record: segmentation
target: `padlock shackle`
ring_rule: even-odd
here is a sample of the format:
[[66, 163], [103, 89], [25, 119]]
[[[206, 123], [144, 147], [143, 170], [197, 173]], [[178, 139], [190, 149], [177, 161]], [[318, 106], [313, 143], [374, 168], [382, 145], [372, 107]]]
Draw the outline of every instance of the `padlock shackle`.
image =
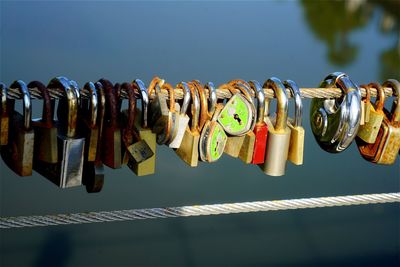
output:
[[289, 89], [291, 93], [294, 98], [295, 104], [295, 113], [293, 125], [295, 127], [301, 127], [302, 125], [302, 113], [303, 107], [300, 90], [296, 83], [294, 81], [290, 80], [285, 80], [284, 82], [284, 86], [288, 89]]
[[128, 115], [127, 122], [125, 127], [122, 131], [123, 136], [122, 138], [125, 143], [125, 144], [130, 145], [133, 143], [133, 137], [135, 137], [139, 141], [141, 140], [139, 136], [140, 135], [135, 134], [134, 127], [135, 118], [136, 112], [136, 98], [134, 89], [130, 83], [124, 82], [121, 86], [121, 91], [123, 91], [127, 94], [128, 98]]
[[264, 90], [260, 83], [259, 82], [255, 80], [252, 80], [248, 82], [251, 88], [252, 88], [255, 93], [257, 100], [257, 120], [256, 122], [258, 125], [266, 123], [264, 122], [265, 108], [265, 95]]
[[394, 79], [387, 79], [383, 84], [384, 87], [391, 87], [393, 91], [393, 95], [397, 97], [393, 100], [393, 104], [391, 110], [391, 121], [394, 122], [400, 122], [400, 82]]
[[141, 99], [142, 115], [141, 113], [142, 117], [141, 126], [144, 128], [148, 128], [148, 115], [149, 97], [148, 92], [144, 82], [139, 79], [135, 79], [132, 83], [133, 88], [135, 88], [139, 91]]
[[367, 89], [365, 89], [369, 92], [371, 88], [376, 88], [377, 90], [377, 97], [375, 103], [375, 110], [378, 111], [383, 111], [386, 98], [385, 93], [383, 86], [379, 83], [375, 82], [370, 82], [366, 87]]
[[[98, 110], [97, 115], [98, 135], [98, 140], [104, 140], [102, 139], [103, 133], [103, 128], [105, 116], [105, 112], [106, 100], [105, 94], [103, 86], [100, 82], [96, 82], [95, 85], [97, 93], [98, 99]], [[95, 160], [95, 165], [98, 166], [102, 166], [102, 160], [101, 162], [102, 154], [101, 152], [102, 148], [102, 142], [98, 141]]]
[[74, 80], [69, 80], [70, 83], [72, 87], [73, 88], [76, 95], [78, 106], [82, 105], [81, 104], [81, 96], [80, 89], [76, 81]]
[[207, 82], [204, 87], [204, 89], [207, 89], [208, 91], [209, 96], [208, 97], [209, 102], [208, 103], [208, 113], [212, 115], [214, 112], [216, 107], [217, 101], [217, 94], [216, 89], [213, 83], [211, 82]]
[[100, 79], [99, 82], [102, 86], [105, 97], [106, 102], [105, 103], [105, 116], [104, 121], [108, 122], [110, 127], [113, 128], [117, 128], [118, 126], [118, 120], [117, 122], [118, 115], [116, 98], [115, 94], [114, 85], [108, 80], [104, 79]]
[[288, 99], [285, 86], [284, 85], [281, 80], [275, 77], [273, 77], [269, 79], [264, 83], [263, 87], [272, 88], [275, 94], [277, 101], [277, 110], [276, 121], [274, 127], [276, 131], [284, 131], [287, 126], [288, 108]]
[[[160, 91], [159, 91], [161, 94], [161, 89], [164, 89], [168, 91], [169, 97], [169, 108], [170, 112], [174, 112], [176, 111], [175, 104], [175, 93], [174, 89], [172, 85], [168, 83], [164, 83], [160, 88]], [[158, 94], [158, 91], [157, 92]]]
[[39, 81], [32, 81], [27, 85], [29, 89], [33, 89], [36, 88], [38, 89], [43, 100], [43, 105], [42, 116], [41, 121], [43, 126], [47, 128], [52, 128], [53, 126], [53, 118], [54, 118], [53, 114], [53, 110], [54, 106], [53, 105], [53, 101], [50, 96], [49, 92], [47, 88], [44, 84]]
[[95, 128], [97, 124], [98, 108], [98, 99], [97, 90], [95, 85], [93, 82], [89, 82], [85, 84], [84, 87], [89, 93], [89, 114], [90, 114], [88, 122], [89, 122], [89, 127], [91, 128]]
[[199, 126], [199, 130], [201, 130], [205, 124], [207, 120], [211, 118], [212, 116], [213, 115], [208, 112], [208, 102], [204, 87], [201, 84], [198, 80], [193, 80], [192, 83], [196, 89], [199, 96], [200, 104], [200, 111]]
[[8, 89], [6, 85], [4, 83], [0, 82], [0, 87], [1, 101], [1, 105], [2, 117], [4, 117], [8, 116], [7, 103], [7, 93]]
[[[232, 86], [236, 89], [239, 90], [252, 105], [254, 105], [253, 97], [251, 95], [251, 87], [246, 81], [240, 79], [236, 79], [229, 81], [228, 84]], [[231, 91], [232, 95], [234, 93], [229, 89]]]
[[196, 88], [193, 83], [189, 82], [187, 84], [190, 90], [191, 96], [191, 116], [190, 120], [191, 124], [190, 129], [191, 132], [198, 132], [199, 130], [199, 124], [200, 110], [200, 106], [199, 95]]
[[188, 110], [191, 99], [191, 92], [188, 83], [184, 82], [180, 82], [177, 86], [177, 88], [183, 89], [182, 90], [184, 94], [183, 100], [180, 112], [181, 115], [186, 114]]
[[[367, 85], [363, 84], [364, 85], [360, 85], [360, 88], [364, 88], [366, 92], [366, 96], [363, 98], [361, 99], [364, 100], [365, 98], [366, 102], [365, 102], [367, 105], [371, 103], [371, 87]], [[379, 92], [378, 93], [379, 95]]]
[[18, 89], [23, 96], [23, 108], [24, 126], [25, 130], [30, 130], [31, 128], [32, 109], [32, 105], [30, 95], [28, 88], [25, 83], [21, 80], [18, 80], [14, 81], [10, 87], [10, 88], [14, 88]]

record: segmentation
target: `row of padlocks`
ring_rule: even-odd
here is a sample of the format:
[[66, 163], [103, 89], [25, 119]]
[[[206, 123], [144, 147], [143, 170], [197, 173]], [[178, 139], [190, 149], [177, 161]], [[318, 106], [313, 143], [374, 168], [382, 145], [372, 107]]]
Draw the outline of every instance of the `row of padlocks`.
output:
[[[229, 91], [233, 95], [228, 99], [218, 99], [216, 87], [210, 82], [204, 85], [198, 81], [182, 82], [174, 87], [156, 76], [147, 87], [142, 81], [137, 79], [130, 83], [114, 84], [105, 79], [86, 83], [81, 90], [76, 82], [63, 77], [55, 77], [47, 86], [35, 80], [26, 85], [22, 80], [16, 81], [8, 88], [1, 82], [1, 154], [4, 161], [19, 176], [30, 176], [34, 170], [62, 188], [85, 185], [88, 192], [99, 192], [104, 184], [103, 164], [115, 170], [126, 164], [138, 177], [155, 173], [156, 144], [169, 146], [188, 165], [196, 167], [199, 162], [215, 162], [225, 153], [248, 164], [258, 165], [265, 174], [275, 176], [284, 175], [287, 160], [298, 166], [303, 163], [304, 137], [305, 133], [301, 123], [302, 103], [300, 88], [291, 80], [282, 81], [277, 78], [270, 78], [262, 85], [256, 81], [233, 80], [218, 87]], [[332, 73], [320, 85], [324, 88], [340, 88], [344, 95], [339, 99], [313, 98], [311, 105], [311, 128], [317, 142], [326, 151], [336, 153], [345, 150], [355, 138], [361, 155], [367, 160], [379, 164], [394, 164], [400, 148], [400, 83], [395, 80], [387, 80], [383, 84], [373, 83], [361, 86], [366, 90], [366, 97], [361, 98], [360, 88], [345, 73]], [[41, 119], [32, 119], [31, 93], [35, 89], [43, 100], [43, 113]], [[272, 88], [277, 101], [275, 114], [270, 115], [269, 99], [265, 97], [263, 88]], [[395, 99], [391, 111], [384, 109], [385, 93], [383, 86], [392, 88]], [[23, 115], [14, 110], [15, 100], [8, 96], [12, 90], [17, 90], [22, 97]], [[294, 99], [294, 118], [288, 118], [288, 97], [286, 89], [290, 91]], [[374, 104], [370, 99], [370, 88], [377, 88], [378, 96]], [[57, 121], [54, 115], [56, 99], [51, 97], [57, 91], [59, 95], [57, 106]], [[121, 110], [123, 95], [128, 99], [128, 109]], [[183, 93], [182, 100], [175, 97], [175, 88], [181, 89]], [[137, 105], [137, 98], [141, 103], [141, 109]], [[168, 97], [161, 92], [168, 91]], [[83, 99], [82, 92], [86, 94]]]

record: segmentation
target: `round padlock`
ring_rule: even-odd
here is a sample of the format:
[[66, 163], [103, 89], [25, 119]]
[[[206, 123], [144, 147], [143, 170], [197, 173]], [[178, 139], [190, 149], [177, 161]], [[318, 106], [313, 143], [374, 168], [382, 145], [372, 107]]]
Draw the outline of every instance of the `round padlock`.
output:
[[349, 146], [356, 136], [360, 124], [361, 114], [361, 95], [359, 87], [353, 82], [350, 79], [345, 73], [336, 72], [329, 75], [321, 82], [320, 87], [325, 88], [333, 88], [337, 87], [341, 89], [343, 94], [341, 98], [336, 99], [332, 98], [328, 99], [324, 98], [316, 98], [311, 101], [310, 118], [311, 128], [315, 138], [320, 147], [326, 151], [332, 153], [338, 153], [345, 150]]

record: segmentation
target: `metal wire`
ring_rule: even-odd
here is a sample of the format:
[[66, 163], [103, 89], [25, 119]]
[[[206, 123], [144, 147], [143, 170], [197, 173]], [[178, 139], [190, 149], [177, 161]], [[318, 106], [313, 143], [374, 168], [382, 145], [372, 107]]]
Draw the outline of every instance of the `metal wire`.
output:
[[0, 229], [46, 226], [94, 223], [124, 221], [130, 221], [142, 219], [150, 219], [214, 215], [255, 212], [315, 208], [343, 206], [358, 205], [389, 203], [400, 202], [400, 192], [392, 193], [368, 194], [326, 197], [293, 199], [286, 200], [264, 201], [202, 205], [161, 208], [137, 209], [126, 210], [90, 212], [66, 214], [35, 216], [6, 217], [0, 218]]
[[[300, 88], [301, 96], [304, 98], [339, 98], [343, 95], [341, 89], [337, 88]], [[222, 99], [230, 98], [232, 95], [229, 90], [217, 88], [217, 98]], [[11, 99], [21, 99], [21, 93], [17, 89], [13, 88], [9, 88], [7, 95]], [[32, 99], [42, 99], [41, 94], [37, 88], [29, 88], [30, 93]], [[56, 89], [49, 90], [51, 98], [56, 99], [63, 97], [63, 93]], [[268, 88], [264, 88], [264, 91], [266, 98], [273, 98], [275, 97], [273, 89]], [[175, 88], [175, 99], [183, 99], [183, 91], [179, 88]], [[386, 87], [384, 89], [387, 97], [393, 96], [393, 92], [392, 88]], [[370, 88], [371, 97], [377, 97], [377, 88]], [[81, 89], [81, 98], [88, 98], [88, 93], [85, 89]], [[168, 91], [163, 88], [162, 93], [168, 98], [169, 96]], [[360, 88], [362, 97], [366, 95], [366, 92], [364, 88]], [[287, 94], [290, 98], [293, 97], [290, 91], [291, 90], [287, 90]], [[120, 98], [127, 98], [126, 94], [122, 93]], [[153, 94], [149, 97], [152, 99], [155, 95]], [[208, 91], [206, 88], [206, 94], [208, 97]], [[135, 93], [139, 96], [139, 92]]]

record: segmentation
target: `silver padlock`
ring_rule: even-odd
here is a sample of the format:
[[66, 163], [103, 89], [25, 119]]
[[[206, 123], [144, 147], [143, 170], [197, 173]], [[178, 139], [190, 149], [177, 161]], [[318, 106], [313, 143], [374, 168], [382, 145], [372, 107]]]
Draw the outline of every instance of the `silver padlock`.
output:
[[277, 99], [277, 112], [276, 117], [272, 119], [268, 117], [265, 119], [268, 126], [268, 131], [267, 144], [265, 158], [265, 162], [259, 166], [261, 167], [265, 174], [273, 176], [281, 176], [285, 174], [286, 163], [288, 155], [291, 131], [287, 124], [288, 112], [288, 98], [286, 93], [286, 89], [282, 82], [277, 78], [274, 77], [267, 80], [263, 87], [273, 89]]
[[361, 115], [361, 95], [359, 87], [353, 82], [350, 79], [345, 73], [336, 72], [327, 76], [321, 84], [320, 87], [325, 88], [333, 88], [337, 87], [341, 89], [343, 94], [342, 98], [336, 99], [314, 98], [311, 103], [310, 114], [310, 118], [311, 128], [315, 138], [320, 147], [326, 151], [332, 153], [338, 153], [344, 151], [353, 141], [357, 134], [360, 123]]

